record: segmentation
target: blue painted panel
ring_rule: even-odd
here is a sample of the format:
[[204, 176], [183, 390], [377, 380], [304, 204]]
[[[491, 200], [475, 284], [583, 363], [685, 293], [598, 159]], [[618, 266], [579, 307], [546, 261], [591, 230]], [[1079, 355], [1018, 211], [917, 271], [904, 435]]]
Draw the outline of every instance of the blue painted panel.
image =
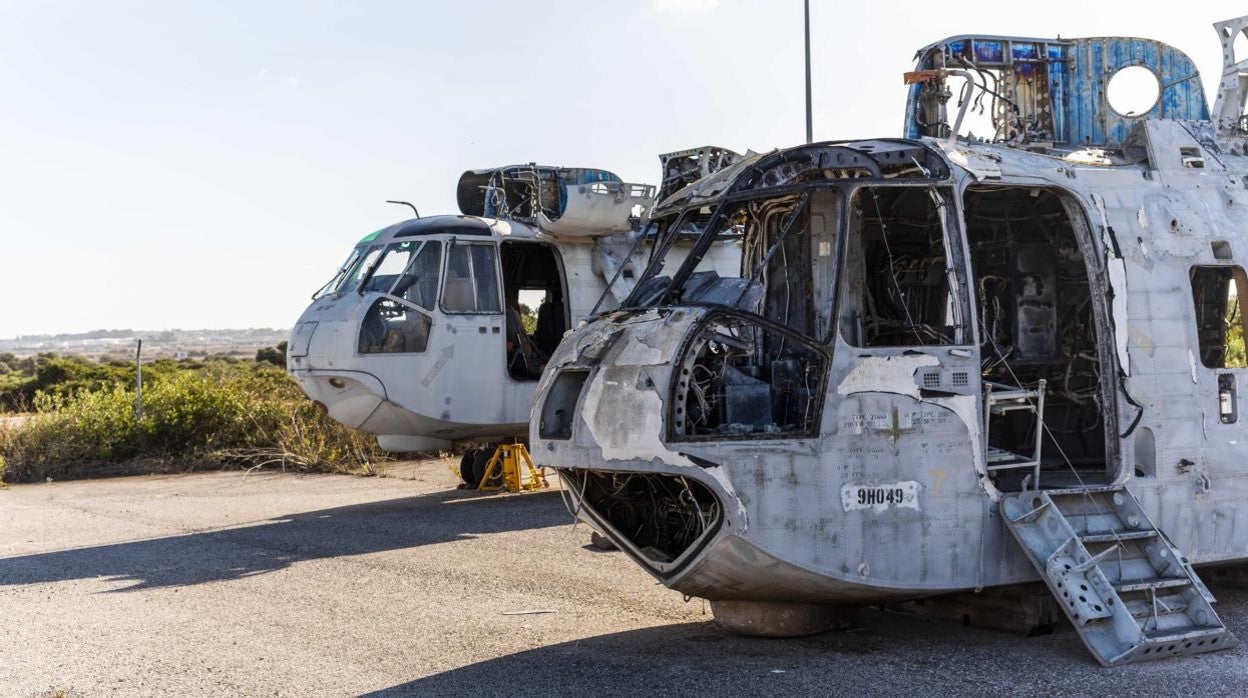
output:
[[975, 60], [978, 62], [993, 63], [999, 63], [1003, 61], [1003, 55], [1004, 55], [1002, 42], [998, 41], [975, 41], [974, 45]]
[[[1068, 84], [1067, 95], [1071, 129], [1067, 137], [1069, 142], [1092, 144], [1118, 144], [1124, 140], [1138, 121], [1149, 118], [1208, 120], [1208, 108], [1195, 66], [1188, 57], [1176, 49], [1156, 41], [1128, 38], [1079, 39], [1069, 50], [1074, 59], [1074, 78]], [[1159, 99], [1147, 113], [1130, 117], [1119, 114], [1109, 106], [1106, 96], [1109, 81], [1118, 70], [1131, 66], [1142, 66], [1157, 74], [1162, 87]]]
[[1068, 78], [1067, 62], [1064, 60], [1066, 52], [1064, 46], [1051, 44], [1047, 47], [1047, 55], [1050, 60], [1049, 69], [1050, 94], [1053, 118], [1054, 136], [1056, 140], [1066, 140], [1068, 118], [1067, 101], [1065, 97]]
[[1031, 43], [1016, 43], [1012, 45], [1011, 55], [1016, 60], [1037, 60], [1039, 57], [1039, 51], [1036, 44]]
[[[1209, 119], [1209, 110], [1196, 67], [1185, 54], [1163, 43], [1145, 39], [1117, 37], [1069, 40], [960, 36], [924, 48], [916, 70], [935, 68], [941, 51], [951, 57], [972, 55], [984, 67], [1004, 65], [1022, 80], [1042, 74], [1035, 61], [1044, 60], [1047, 64], [1055, 139], [1068, 144], [1113, 145], [1121, 143], [1140, 120], [1150, 118], [1205, 120]], [[1114, 111], [1108, 104], [1106, 92], [1109, 81], [1116, 72], [1128, 66], [1144, 66], [1157, 75], [1161, 86], [1159, 99], [1147, 113], [1128, 117]], [[918, 108], [919, 86], [914, 84], [908, 93], [904, 135], [914, 138], [921, 133]]]
[[918, 139], [922, 134], [918, 121], [918, 115], [916, 106], [919, 102], [919, 97], [922, 84], [914, 84], [909, 86], [908, 92], [905, 122], [903, 126], [903, 138]]

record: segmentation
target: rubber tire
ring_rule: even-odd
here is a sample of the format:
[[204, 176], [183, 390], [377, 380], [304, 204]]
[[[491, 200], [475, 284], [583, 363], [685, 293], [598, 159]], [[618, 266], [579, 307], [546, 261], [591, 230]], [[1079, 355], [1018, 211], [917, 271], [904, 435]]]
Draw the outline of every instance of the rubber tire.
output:
[[[484, 478], [490, 461], [496, 450], [492, 448], [483, 448], [479, 450], [479, 455], [474, 470], [478, 483]], [[503, 476], [503, 469], [500, 462], [490, 482], [485, 483], [490, 486], [497, 486], [502, 484]]]
[[465, 485], [470, 489], [476, 489], [479, 485], [481, 478], [484, 473], [484, 466], [478, 466], [478, 455], [481, 449], [472, 449], [464, 453], [461, 458], [460, 467], [460, 472], [461, 478]]

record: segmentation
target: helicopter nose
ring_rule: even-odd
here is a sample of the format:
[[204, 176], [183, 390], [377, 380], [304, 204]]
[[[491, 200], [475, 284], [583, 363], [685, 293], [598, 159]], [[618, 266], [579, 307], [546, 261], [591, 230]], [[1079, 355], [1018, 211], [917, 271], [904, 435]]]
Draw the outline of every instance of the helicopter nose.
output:
[[287, 352], [288, 366], [303, 363], [300, 359], [306, 359], [310, 351], [312, 339], [320, 323], [316, 320], [302, 320], [295, 325], [288, 343]]
[[299, 384], [302, 389], [329, 417], [349, 428], [361, 428], [385, 399], [385, 387], [374, 377], [364, 372], [323, 370], [292, 370], [292, 376]]
[[355, 308], [341, 303], [323, 303], [309, 309], [295, 326], [288, 345], [288, 372], [306, 394], [334, 420], [350, 428], [361, 428], [386, 397], [386, 389], [378, 378], [354, 365], [354, 342]]

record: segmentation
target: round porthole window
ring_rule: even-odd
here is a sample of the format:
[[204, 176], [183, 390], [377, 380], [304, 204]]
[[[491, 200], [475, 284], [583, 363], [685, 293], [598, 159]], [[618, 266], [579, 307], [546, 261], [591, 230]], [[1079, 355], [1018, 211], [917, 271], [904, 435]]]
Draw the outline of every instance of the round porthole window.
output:
[[1157, 102], [1160, 92], [1160, 86], [1156, 74], [1143, 66], [1129, 66], [1119, 70], [1111, 76], [1107, 88], [1107, 100], [1114, 111], [1125, 117], [1139, 117], [1150, 111]]

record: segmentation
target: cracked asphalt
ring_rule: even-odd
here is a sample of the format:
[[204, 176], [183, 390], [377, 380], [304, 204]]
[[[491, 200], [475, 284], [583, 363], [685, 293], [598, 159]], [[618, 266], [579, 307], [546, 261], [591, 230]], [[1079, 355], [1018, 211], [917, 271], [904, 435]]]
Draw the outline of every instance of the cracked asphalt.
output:
[[[388, 478], [226, 472], [22, 485], [0, 490], [0, 696], [81, 695], [566, 695], [579, 694], [1040, 695], [1242, 695], [1248, 692], [1248, 649], [1107, 669], [1098, 667], [1070, 630], [1033, 638], [867, 609], [852, 630], [793, 640], [760, 640], [729, 636], [712, 623], [708, 607], [663, 588], [620, 553], [591, 549], [588, 528], [573, 528], [557, 492], [493, 496], [459, 491], [447, 464], [438, 461], [398, 466]], [[1213, 586], [1223, 619], [1233, 631], [1248, 640], [1248, 587]]]

